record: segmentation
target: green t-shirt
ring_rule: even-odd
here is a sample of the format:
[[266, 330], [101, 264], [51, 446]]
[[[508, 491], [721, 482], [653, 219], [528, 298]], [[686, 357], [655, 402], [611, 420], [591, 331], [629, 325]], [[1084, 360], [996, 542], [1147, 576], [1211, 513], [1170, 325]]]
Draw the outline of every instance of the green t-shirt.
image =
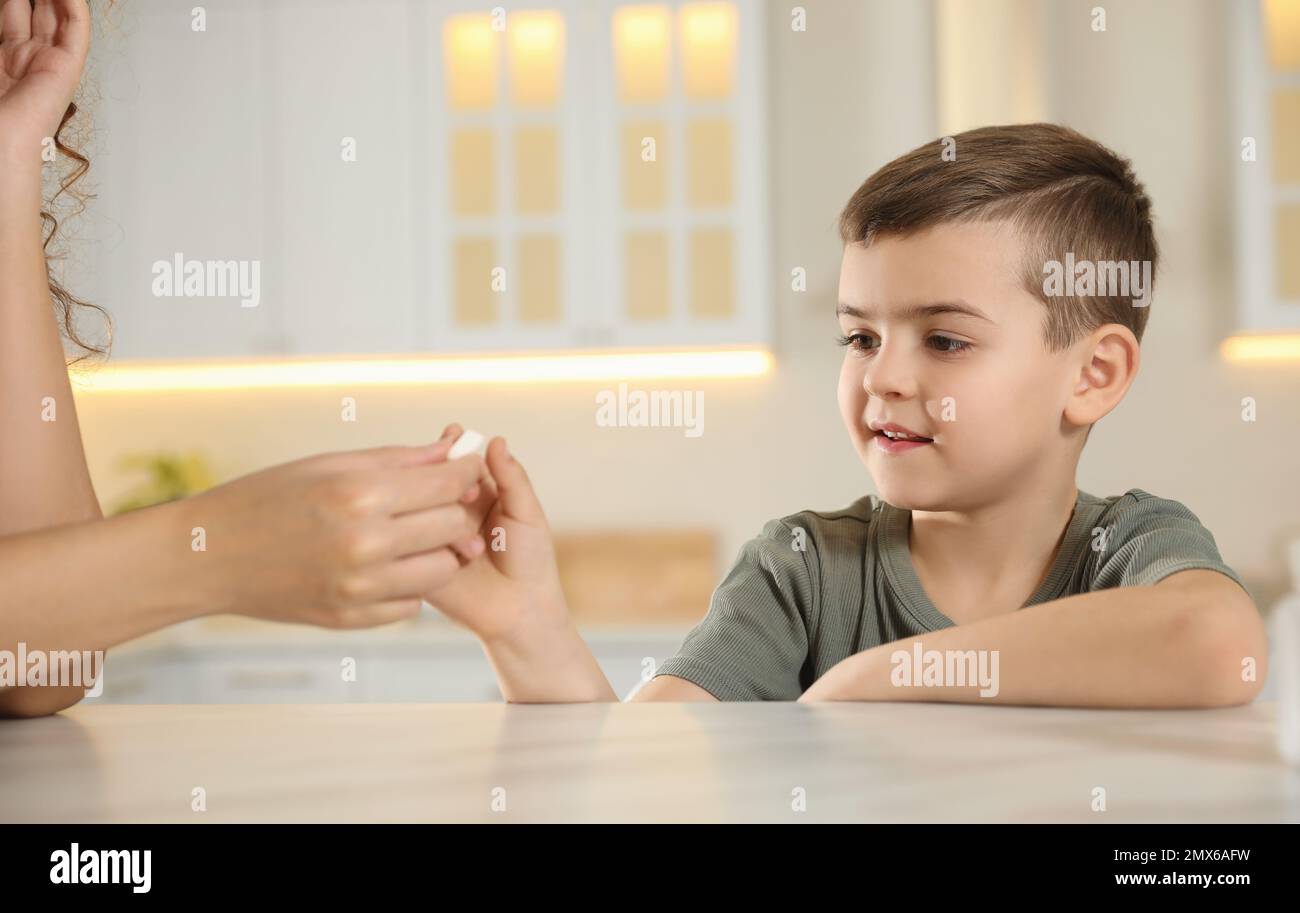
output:
[[[955, 624], [929, 601], [912, 564], [908, 542], [911, 514], [869, 494], [838, 512], [804, 511], [766, 523], [760, 535], [745, 544], [732, 568], [713, 594], [708, 614], [687, 635], [679, 651], [655, 671], [689, 680], [722, 700], [795, 700], [818, 678], [848, 655]], [[1197, 567], [1219, 571], [1246, 588], [1238, 575], [1222, 560], [1212, 535], [1182, 503], [1134, 489], [1121, 496], [1099, 498], [1080, 490], [1062, 544], [1044, 581], [1025, 606], [1112, 587], [1151, 585], [1176, 572]]]

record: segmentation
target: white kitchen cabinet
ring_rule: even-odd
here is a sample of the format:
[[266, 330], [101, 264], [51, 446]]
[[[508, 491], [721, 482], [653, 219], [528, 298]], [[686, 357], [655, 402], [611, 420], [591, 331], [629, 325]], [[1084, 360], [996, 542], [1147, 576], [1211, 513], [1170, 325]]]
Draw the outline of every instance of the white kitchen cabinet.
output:
[[[428, 354], [764, 344], [770, 340], [763, 13], [759, 0], [638, 5], [602, 0], [566, 0], [510, 11], [472, 0], [277, 0], [235, 0], [206, 6], [206, 31], [193, 32], [191, 8], [153, 0], [124, 7], [120, 32], [96, 50], [105, 97], [93, 109], [102, 147], [95, 158], [96, 210], [108, 224], [87, 291], [116, 317], [116, 359], [269, 356]], [[179, 255], [189, 261], [258, 261], [259, 303], [245, 308], [237, 296], [155, 297], [151, 266]], [[650, 55], [638, 42], [657, 28], [660, 39]]]
[[417, 293], [412, 221], [416, 212], [411, 192], [413, 113], [409, 103], [411, 84], [410, 5], [402, 0], [279, 0], [262, 5], [267, 38], [272, 48], [262, 104], [271, 110], [268, 158], [273, 170], [274, 304], [283, 314], [286, 329], [284, 351], [292, 355], [384, 354], [428, 349], [427, 297]]
[[[476, 639], [460, 632], [389, 639], [375, 637], [373, 633], [355, 639], [343, 636], [303, 644], [277, 637], [229, 641], [193, 639], [117, 649], [108, 655], [103, 696], [91, 700], [107, 703], [235, 703], [474, 702], [503, 700], [494, 674]], [[619, 698], [625, 697], [641, 676], [649, 657], [656, 665], [675, 653], [685, 633], [680, 631], [599, 630], [583, 634]], [[342, 672], [344, 658], [355, 662], [355, 681], [345, 681]]]
[[1234, 33], [1234, 142], [1232, 169], [1235, 183], [1238, 314], [1237, 330], [1245, 334], [1300, 330], [1300, 21], [1284, 2], [1243, 2], [1230, 5]]
[[[429, 119], [414, 118], [430, 166], [427, 219], [416, 228], [426, 232], [433, 300], [451, 304], [432, 313], [433, 342], [438, 349], [485, 351], [569, 347], [663, 347], [765, 344], [770, 341], [763, 6], [754, 0], [637, 4], [565, 0], [508, 14], [500, 31], [490, 3], [449, 0], [424, 6], [413, 33], [444, 53], [414, 55], [431, 68], [419, 81]], [[503, 289], [488, 285], [491, 270], [506, 283]], [[550, 69], [550, 55], [538, 48], [560, 48]]]
[[[107, 308], [115, 322], [115, 358], [229, 357], [273, 354], [284, 350], [286, 322], [269, 288], [277, 267], [277, 231], [273, 217], [277, 154], [270, 147], [272, 108], [266, 103], [275, 93], [267, 79], [268, 46], [262, 3], [242, 0], [207, 6], [206, 32], [192, 31], [191, 5], [155, 2], [122, 4], [120, 29], [109, 29], [94, 49], [101, 97], [86, 104], [97, 135], [88, 179], [99, 198], [93, 203], [95, 248], [92, 266], [77, 292]], [[178, 253], [186, 260], [260, 261], [263, 286], [258, 307], [243, 307], [238, 297], [155, 297], [153, 264], [173, 261]]]

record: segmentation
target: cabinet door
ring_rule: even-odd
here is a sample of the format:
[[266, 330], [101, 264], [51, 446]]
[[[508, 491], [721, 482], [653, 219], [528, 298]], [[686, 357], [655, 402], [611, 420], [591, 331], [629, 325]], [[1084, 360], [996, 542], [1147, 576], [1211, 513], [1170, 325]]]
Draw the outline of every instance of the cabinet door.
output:
[[763, 7], [750, 0], [723, 2], [672, 2], [642, 5], [602, 0], [591, 46], [598, 78], [593, 81], [592, 104], [600, 166], [596, 173], [598, 207], [595, 260], [603, 265], [595, 295], [607, 344], [643, 347], [765, 344], [770, 340], [769, 271], [767, 212]]
[[594, 269], [589, 216], [596, 151], [585, 141], [590, 124], [588, 51], [582, 39], [583, 3], [559, 0], [534, 8], [505, 11], [489, 1], [445, 0], [420, 6], [415, 33], [421, 53], [416, 56], [413, 121], [421, 131], [417, 139], [421, 165], [419, 245], [428, 275], [427, 313], [431, 347], [437, 351], [501, 352], [569, 348], [584, 345]]
[[[1237, 103], [1234, 107], [1235, 135], [1240, 137], [1239, 160], [1234, 167], [1237, 215], [1236, 248], [1237, 257], [1238, 329], [1242, 334], [1300, 330], [1300, 18], [1289, 3], [1235, 3], [1232, 8], [1235, 31], [1233, 67]], [[1247, 158], [1247, 147], [1254, 153]]]
[[192, 651], [190, 670], [201, 703], [257, 704], [262, 703], [344, 703], [365, 701], [364, 684], [358, 675], [358, 682], [344, 681], [340, 671], [340, 650], [272, 650], [263, 648], [254, 650], [204, 649]]
[[[267, 286], [276, 269], [271, 212], [273, 158], [268, 157], [269, 122], [266, 41], [260, 2], [237, 0], [207, 7], [205, 31], [194, 31], [190, 5], [146, 1], [122, 6], [122, 28], [97, 46], [101, 98], [90, 107], [99, 140], [90, 176], [99, 199], [93, 206], [101, 223], [89, 296], [109, 310], [115, 322], [114, 355], [118, 358], [224, 357], [273, 353], [282, 349], [283, 312]], [[177, 255], [184, 261], [242, 262], [251, 280], [251, 262], [258, 261], [262, 286], [256, 306], [244, 307], [239, 295], [154, 296], [154, 263], [174, 264]]]
[[196, 703], [207, 700], [200, 690], [193, 663], [180, 651], [170, 648], [118, 651], [106, 661], [103, 691], [100, 696], [84, 698], [87, 703], [126, 704], [163, 704]]
[[285, 319], [285, 352], [292, 354], [380, 354], [425, 350], [427, 333], [416, 298], [411, 193], [412, 170], [420, 165], [412, 154], [411, 6], [404, 0], [281, 0], [265, 5], [267, 39], [272, 43], [263, 102], [269, 109], [273, 133], [265, 152], [273, 168], [276, 252], [273, 293]]
[[417, 646], [389, 645], [377, 646], [370, 655], [364, 672], [367, 677], [367, 700], [380, 703], [431, 702], [499, 702], [503, 700], [493, 671], [478, 644], [467, 638], [463, 643], [427, 644]]

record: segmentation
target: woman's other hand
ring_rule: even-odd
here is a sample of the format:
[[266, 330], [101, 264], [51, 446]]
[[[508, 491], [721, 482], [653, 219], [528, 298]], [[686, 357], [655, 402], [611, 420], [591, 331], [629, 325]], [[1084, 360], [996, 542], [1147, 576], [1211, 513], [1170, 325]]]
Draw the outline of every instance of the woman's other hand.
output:
[[86, 0], [35, 0], [34, 7], [31, 0], [0, 0], [0, 146], [11, 161], [41, 163], [42, 143], [56, 133], [80, 81], [89, 50], [91, 27], [90, 14]]

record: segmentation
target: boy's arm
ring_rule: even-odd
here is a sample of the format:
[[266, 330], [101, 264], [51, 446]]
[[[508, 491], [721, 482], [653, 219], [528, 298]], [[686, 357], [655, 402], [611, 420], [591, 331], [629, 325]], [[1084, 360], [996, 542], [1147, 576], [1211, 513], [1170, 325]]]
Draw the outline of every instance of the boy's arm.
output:
[[705, 689], [691, 681], [669, 674], [660, 674], [644, 684], [631, 698], [631, 702], [720, 702], [717, 697]]
[[[549, 702], [603, 702], [620, 700], [589, 649], [565, 613], [565, 617], [530, 633], [520, 631], [515, 638], [483, 639], [483, 648], [495, 673], [504, 699], [512, 703]], [[682, 702], [689, 701], [718, 702], [714, 695], [690, 681], [671, 675], [660, 675], [645, 683], [630, 700], [640, 702]]]
[[[835, 700], [934, 701], [1087, 707], [1172, 708], [1220, 707], [1248, 703], [1259, 693], [1266, 672], [1267, 638], [1259, 612], [1247, 592], [1221, 572], [1203, 569], [1176, 572], [1153, 585], [1111, 588], [1042, 603], [983, 620], [885, 644], [849, 657], [830, 669], [803, 694], [801, 701]], [[892, 684], [896, 650], [912, 655], [916, 643], [925, 651], [969, 650], [989, 651], [987, 670], [995, 670], [996, 695], [980, 685], [909, 686]], [[1254, 659], [1255, 676], [1247, 681], [1243, 671], [1245, 659]]]
[[598, 702], [619, 700], [590, 650], [579, 634], [564, 604], [528, 615], [511, 632], [481, 638], [483, 649], [496, 675], [503, 698], [512, 703], [553, 702]]
[[[506, 701], [514, 703], [620, 701], [570, 617], [558, 574], [551, 533], [542, 506], [523, 466], [508, 453], [504, 439], [494, 437], [486, 451], [487, 476], [480, 480], [480, 498], [465, 508], [477, 519], [488, 548], [463, 566], [448, 584], [426, 594], [426, 599], [446, 616], [470, 629], [480, 641]], [[784, 659], [806, 653], [801, 616], [793, 604], [771, 607], [768, 594], [806, 590], [806, 582], [789, 578], [789, 573], [805, 571], [802, 554], [790, 550], [786, 526], [774, 520], [766, 531], [769, 535], [753, 540], [716, 594], [700, 642], [706, 646], [727, 638], [748, 638], [747, 656], [765, 656], [763, 668], [784, 670], [791, 683], [761, 678], [758, 683], [788, 691], [790, 700], [800, 693], [797, 664]], [[633, 698], [638, 701], [712, 701], [720, 699], [708, 689], [673, 672], [686, 671], [668, 662], [668, 670], [640, 687]], [[716, 673], [732, 690], [718, 692], [731, 699], [751, 696], [757, 684]], [[443, 432], [455, 440], [463, 431], [454, 423]], [[771, 576], [777, 566], [789, 572]]]
[[[566, 613], [563, 618], [530, 633], [519, 631], [515, 637], [482, 640], [484, 649], [497, 677], [504, 699], [510, 703], [549, 702], [600, 702], [620, 700]], [[690, 701], [718, 702], [714, 695], [690, 681], [671, 675], [660, 675], [643, 685], [630, 700], [637, 701], [683, 702]]]
[[[479, 479], [477, 500], [462, 507], [478, 526], [487, 548], [466, 562], [447, 583], [425, 594], [425, 599], [445, 615], [476, 634], [495, 673], [505, 701], [515, 703], [615, 701], [619, 700], [569, 615], [556, 564], [551, 532], [540, 502], [522, 465], [509, 453], [503, 437], [490, 440], [485, 455], [487, 474]], [[443, 439], [458, 440], [464, 430], [454, 422], [443, 431]]]

